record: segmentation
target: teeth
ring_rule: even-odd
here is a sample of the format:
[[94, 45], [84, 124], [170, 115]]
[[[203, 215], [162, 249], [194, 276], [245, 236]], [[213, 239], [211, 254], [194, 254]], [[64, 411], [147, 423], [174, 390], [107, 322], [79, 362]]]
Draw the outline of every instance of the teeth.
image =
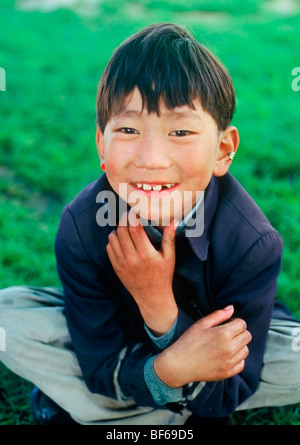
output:
[[153, 188], [151, 186], [147, 184], [143, 184], [142, 188], [144, 189], [142, 190], [149, 191]]
[[152, 191], [150, 190], [156, 191], [160, 191], [164, 188], [170, 188], [175, 184], [171, 184], [157, 185], [152, 187], [152, 186], [148, 184], [144, 184], [138, 183], [135, 185], [140, 189], [142, 189], [146, 191]]

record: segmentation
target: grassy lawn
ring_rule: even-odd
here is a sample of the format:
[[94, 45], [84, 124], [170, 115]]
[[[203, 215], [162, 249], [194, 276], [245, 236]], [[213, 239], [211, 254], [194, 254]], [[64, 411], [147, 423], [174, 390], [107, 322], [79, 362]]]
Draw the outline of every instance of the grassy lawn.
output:
[[[217, 54], [228, 68], [235, 84], [238, 102], [234, 123], [240, 130], [241, 144], [231, 170], [258, 203], [273, 224], [282, 234], [285, 244], [283, 265], [278, 284], [278, 299], [288, 304], [295, 315], [300, 317], [299, 298], [300, 257], [299, 150], [299, 127], [300, 93], [292, 89], [292, 68], [300, 66], [300, 1], [288, 2], [290, 8], [284, 7], [284, 2], [265, 0], [209, 0], [138, 0], [134, 1], [102, 0], [92, 15], [82, 15], [63, 9], [47, 12], [17, 8], [12, 0], [0, 0], [0, 66], [6, 71], [6, 91], [0, 92], [0, 288], [19, 284], [51, 286], [59, 285], [53, 249], [55, 235], [63, 206], [84, 186], [99, 176], [100, 170], [95, 144], [95, 96], [98, 80], [114, 48], [127, 37], [145, 25], [156, 22], [173, 21], [187, 26], [195, 36]], [[15, 376], [0, 365], [0, 424], [18, 425], [31, 423], [28, 401], [31, 385]], [[300, 404], [279, 408], [254, 410], [235, 414], [236, 424], [300, 425]]]

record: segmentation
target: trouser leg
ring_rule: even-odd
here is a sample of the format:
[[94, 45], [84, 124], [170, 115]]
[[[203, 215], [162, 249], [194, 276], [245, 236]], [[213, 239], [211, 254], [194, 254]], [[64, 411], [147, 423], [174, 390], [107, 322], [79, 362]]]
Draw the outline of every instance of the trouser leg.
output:
[[253, 409], [253, 408], [281, 406], [300, 402], [300, 323], [296, 320], [272, 319], [269, 331], [259, 385], [256, 393], [239, 406], [237, 410]]
[[[159, 425], [184, 424], [188, 414], [178, 415], [165, 410], [156, 410], [136, 407], [132, 402], [121, 402], [99, 395], [90, 393], [85, 384], [71, 342], [65, 320], [63, 295], [61, 290], [52, 288], [14, 287], [0, 291], [0, 334], [5, 332], [5, 349], [3, 345], [4, 335], [0, 344], [0, 359], [10, 370], [33, 383], [80, 423], [120, 424], [129, 425]], [[267, 406], [281, 406], [300, 402], [300, 322], [274, 319], [271, 323], [266, 348], [260, 382], [257, 392], [239, 406], [238, 410], [250, 409]]]
[[61, 290], [52, 288], [14, 287], [0, 291], [0, 326], [5, 332], [6, 349], [0, 352], [0, 360], [13, 372], [36, 385], [47, 395], [72, 416], [78, 423], [88, 423], [136, 425], [154, 425], [183, 424], [187, 417], [178, 415], [166, 410], [155, 410], [151, 408], [138, 407], [132, 402], [119, 402], [113, 399], [100, 395], [91, 393], [85, 385], [71, 342], [65, 321], [63, 295]]

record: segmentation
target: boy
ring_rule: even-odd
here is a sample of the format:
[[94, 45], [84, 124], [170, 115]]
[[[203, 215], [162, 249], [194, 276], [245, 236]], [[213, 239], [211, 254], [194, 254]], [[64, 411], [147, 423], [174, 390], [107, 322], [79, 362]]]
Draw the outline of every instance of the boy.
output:
[[7, 350], [2, 360], [10, 369], [33, 382], [40, 390], [34, 390], [33, 413], [37, 423], [126, 424], [184, 424], [191, 415], [199, 425], [202, 418], [224, 419], [236, 410], [262, 406], [295, 403], [300, 400], [298, 354], [292, 351], [293, 330], [300, 326], [285, 309], [274, 304], [276, 281], [281, 265], [282, 239], [242, 187], [228, 172], [239, 143], [238, 130], [230, 124], [235, 108], [235, 95], [230, 77], [220, 62], [182, 27], [172, 24], [160, 24], [147, 27], [126, 41], [116, 50], [103, 74], [98, 88], [96, 143], [104, 175], [88, 186], [64, 209], [55, 244], [58, 270], [64, 291], [51, 288], [12, 288], [2, 291], [0, 316], [7, 333]]

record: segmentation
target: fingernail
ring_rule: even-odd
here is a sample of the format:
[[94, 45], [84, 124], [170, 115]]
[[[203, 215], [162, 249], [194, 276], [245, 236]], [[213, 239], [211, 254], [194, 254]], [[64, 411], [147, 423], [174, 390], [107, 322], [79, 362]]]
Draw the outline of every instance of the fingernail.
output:
[[229, 311], [233, 309], [233, 305], [229, 305], [225, 307], [224, 310]]

